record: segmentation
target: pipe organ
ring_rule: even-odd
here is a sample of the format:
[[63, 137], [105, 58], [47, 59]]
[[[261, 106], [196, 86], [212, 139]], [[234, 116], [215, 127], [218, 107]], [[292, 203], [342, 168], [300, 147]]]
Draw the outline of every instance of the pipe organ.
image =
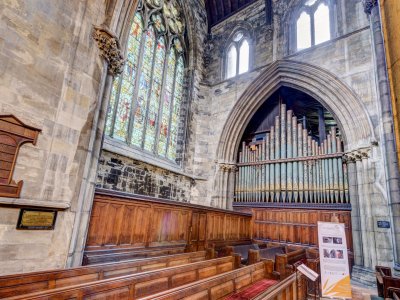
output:
[[342, 140], [337, 135], [337, 128], [332, 128], [324, 141], [320, 144], [309, 135], [306, 128], [298, 121], [292, 110], [287, 110], [285, 104], [281, 104], [279, 115], [275, 117], [274, 124], [262, 140], [249, 143], [243, 142], [239, 155], [238, 170], [236, 174], [235, 202], [272, 202], [295, 203], [350, 203], [348, 189], [347, 167], [343, 160]]

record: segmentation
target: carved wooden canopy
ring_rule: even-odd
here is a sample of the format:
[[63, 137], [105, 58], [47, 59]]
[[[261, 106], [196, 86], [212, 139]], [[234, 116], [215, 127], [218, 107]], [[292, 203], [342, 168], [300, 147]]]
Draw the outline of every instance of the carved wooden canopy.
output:
[[14, 116], [12, 115], [0, 115], [0, 197], [19, 197], [23, 182], [24, 181], [15, 182], [12, 178], [16, 160], [18, 155], [19, 149], [24, 143], [33, 143], [35, 146], [38, 135], [41, 130], [27, 125]]

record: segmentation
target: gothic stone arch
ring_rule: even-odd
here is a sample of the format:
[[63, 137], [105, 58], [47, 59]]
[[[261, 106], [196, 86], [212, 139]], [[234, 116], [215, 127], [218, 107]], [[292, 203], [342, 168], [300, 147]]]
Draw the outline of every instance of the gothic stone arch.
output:
[[[309, 64], [288, 60], [280, 60], [269, 66], [244, 92], [231, 111], [223, 129], [217, 149], [217, 156], [218, 166], [215, 179], [215, 189], [214, 202], [218, 203], [220, 207], [232, 208], [232, 201], [234, 194], [234, 186], [236, 157], [242, 135], [248, 123], [254, 114], [266, 99], [281, 86], [296, 88], [311, 95], [332, 112], [338, 123], [344, 138], [346, 157], [348, 162], [349, 174], [350, 194], [352, 206], [352, 225], [355, 265], [372, 270], [375, 265], [380, 263], [388, 265], [393, 264], [392, 232], [380, 232], [375, 230], [376, 219], [382, 216], [389, 216], [389, 208], [387, 202], [387, 190], [380, 178], [382, 171], [383, 162], [370, 118], [362, 102], [350, 88], [334, 75], [323, 69]], [[385, 254], [380, 250], [382, 240], [388, 245]], [[379, 206], [380, 210], [374, 209]]]

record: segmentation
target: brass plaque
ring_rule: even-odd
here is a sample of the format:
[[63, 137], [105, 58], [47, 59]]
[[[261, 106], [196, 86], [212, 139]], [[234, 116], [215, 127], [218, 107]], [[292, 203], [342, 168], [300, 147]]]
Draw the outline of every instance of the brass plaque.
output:
[[27, 209], [21, 209], [17, 225], [17, 229], [36, 230], [50, 230], [54, 229], [55, 221], [56, 221], [57, 211], [51, 210]]

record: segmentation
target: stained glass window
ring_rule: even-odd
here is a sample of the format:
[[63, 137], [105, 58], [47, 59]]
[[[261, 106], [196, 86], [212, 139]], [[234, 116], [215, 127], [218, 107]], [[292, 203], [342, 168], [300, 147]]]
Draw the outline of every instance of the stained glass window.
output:
[[250, 67], [250, 45], [248, 39], [242, 31], [238, 31], [233, 35], [231, 43], [227, 49], [225, 63], [226, 64], [225, 69], [225, 77], [228, 79], [244, 73], [248, 71]]
[[185, 31], [185, 24], [181, 9], [175, 0], [147, 0], [142, 3], [134, 16], [127, 43], [126, 56], [127, 60], [122, 74], [114, 79], [105, 129], [106, 135], [153, 154], [175, 161], [177, 156], [178, 131], [181, 120], [181, 108], [183, 100], [185, 65], [183, 35]]
[[331, 9], [332, 3], [328, 0], [308, 0], [300, 11], [295, 25], [296, 37], [296, 49], [299, 50], [305, 49], [318, 44], [322, 43], [331, 39]]

